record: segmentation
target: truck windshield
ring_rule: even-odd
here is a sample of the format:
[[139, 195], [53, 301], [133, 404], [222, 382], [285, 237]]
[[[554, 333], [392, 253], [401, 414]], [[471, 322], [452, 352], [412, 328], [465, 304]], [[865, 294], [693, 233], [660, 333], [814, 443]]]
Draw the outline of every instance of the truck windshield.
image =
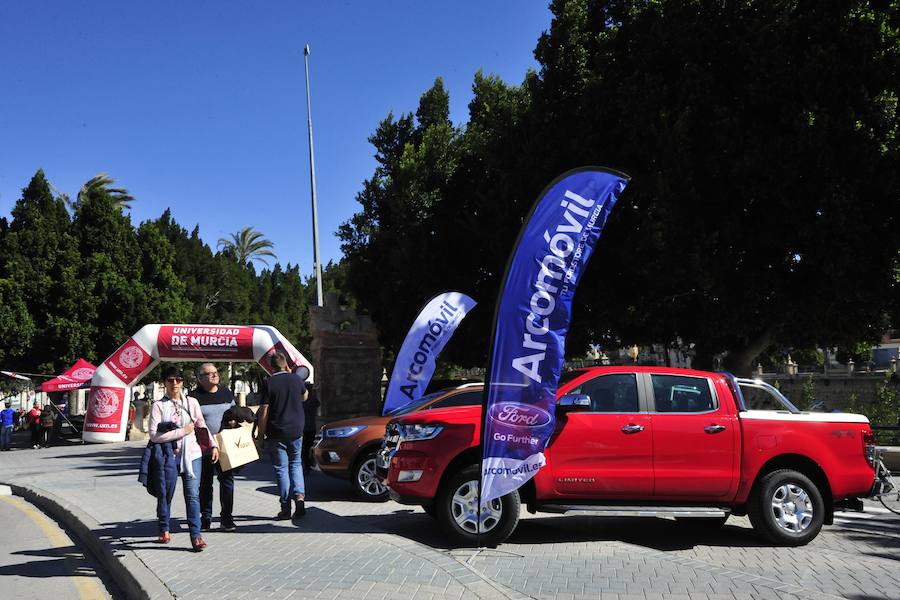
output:
[[749, 379], [737, 378], [744, 404], [743, 410], [757, 410], [784, 411], [796, 414], [802, 412], [794, 405], [776, 388], [758, 379]]

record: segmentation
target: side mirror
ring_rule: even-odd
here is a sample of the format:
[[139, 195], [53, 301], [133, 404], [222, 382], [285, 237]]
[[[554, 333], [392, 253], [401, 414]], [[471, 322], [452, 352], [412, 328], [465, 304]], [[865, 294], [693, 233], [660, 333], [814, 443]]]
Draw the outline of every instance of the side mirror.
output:
[[560, 398], [557, 404], [557, 411], [562, 412], [567, 412], [588, 411], [591, 407], [591, 400], [589, 396], [584, 394], [567, 394]]

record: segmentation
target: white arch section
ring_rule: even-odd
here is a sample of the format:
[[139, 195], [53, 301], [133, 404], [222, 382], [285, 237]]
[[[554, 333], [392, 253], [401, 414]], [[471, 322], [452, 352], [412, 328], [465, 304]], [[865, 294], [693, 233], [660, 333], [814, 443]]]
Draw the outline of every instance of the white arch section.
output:
[[160, 361], [239, 362], [257, 361], [268, 372], [272, 372], [265, 357], [279, 350], [288, 357], [292, 367], [304, 366], [309, 369], [308, 381], [313, 382], [313, 366], [278, 330], [271, 326], [149, 324], [136, 333], [98, 367], [93, 376], [82, 438], [86, 442], [102, 443], [124, 441], [125, 437], [130, 399], [127, 395], [127, 388], [156, 366]]

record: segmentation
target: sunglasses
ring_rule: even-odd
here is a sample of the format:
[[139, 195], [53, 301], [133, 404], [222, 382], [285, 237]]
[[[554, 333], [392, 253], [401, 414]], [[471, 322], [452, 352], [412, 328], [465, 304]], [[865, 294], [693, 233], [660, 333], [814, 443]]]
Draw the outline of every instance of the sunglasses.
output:
[[170, 377], [165, 380], [168, 383], [179, 383], [183, 382], [183, 378], [181, 377]]

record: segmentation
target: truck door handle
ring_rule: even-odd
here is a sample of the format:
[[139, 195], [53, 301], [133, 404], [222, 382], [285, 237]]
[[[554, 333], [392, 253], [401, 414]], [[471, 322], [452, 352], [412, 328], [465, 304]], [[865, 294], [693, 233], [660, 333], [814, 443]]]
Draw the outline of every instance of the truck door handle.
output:
[[704, 428], [704, 431], [709, 434], [715, 434], [724, 431], [727, 427], [720, 425], [709, 425]]
[[622, 427], [621, 431], [626, 434], [638, 433], [644, 430], [644, 426], [635, 424], [630, 424]]

